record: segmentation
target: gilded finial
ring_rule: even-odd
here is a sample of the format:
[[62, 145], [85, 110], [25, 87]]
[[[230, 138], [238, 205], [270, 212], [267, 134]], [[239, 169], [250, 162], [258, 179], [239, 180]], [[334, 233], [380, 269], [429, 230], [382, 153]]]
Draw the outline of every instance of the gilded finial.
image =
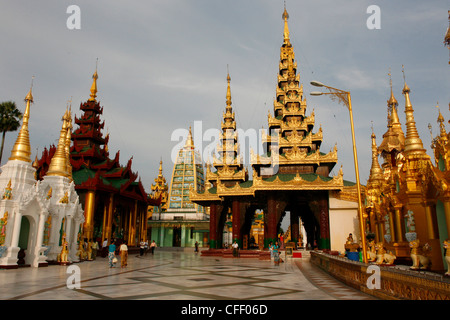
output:
[[282, 15], [282, 19], [284, 20], [284, 33], [283, 31], [284, 39], [285, 43], [288, 43], [290, 41], [289, 32], [288, 23], [289, 15], [286, 9], [286, 3], [284, 3], [284, 11]]
[[191, 129], [191, 125], [189, 128], [189, 132], [187, 137], [185, 147], [189, 147], [193, 148], [194, 146], [194, 145]]
[[91, 92], [90, 98], [89, 101], [96, 101], [97, 87], [97, 82], [98, 76], [97, 71], [98, 57], [96, 63], [96, 68], [94, 73], [92, 77], [93, 78], [93, 82], [90, 90]]
[[30, 89], [24, 100], [25, 100], [26, 104], [26, 108], [22, 118], [22, 125], [15, 143], [11, 152], [11, 156], [10, 156], [9, 160], [19, 160], [27, 162], [31, 162], [31, 157], [30, 159], [31, 152], [29, 136], [28, 125], [29, 120], [30, 116], [30, 111], [31, 103], [33, 103], [33, 98], [32, 91], [34, 76], [32, 78]]
[[398, 103], [394, 96], [393, 92], [392, 79], [391, 74], [391, 70], [389, 67], [389, 74], [388, 72], [390, 82], [390, 86], [391, 94], [389, 101], [388, 99], [388, 104], [389, 106], [398, 105]]
[[[229, 74], [229, 70], [228, 70], [227, 75], [227, 81], [228, 85], [227, 86], [226, 103], [228, 107], [230, 107], [232, 103], [231, 100], [231, 92], [230, 83], [231, 79]], [[228, 65], [227, 68], [228, 69]]]

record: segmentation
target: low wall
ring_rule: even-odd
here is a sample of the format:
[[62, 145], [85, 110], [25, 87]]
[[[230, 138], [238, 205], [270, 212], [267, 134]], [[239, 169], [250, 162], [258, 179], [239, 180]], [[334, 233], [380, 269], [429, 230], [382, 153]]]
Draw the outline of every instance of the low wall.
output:
[[[310, 262], [325, 271], [333, 277], [350, 286], [368, 294], [372, 295], [381, 299], [396, 300], [450, 300], [450, 277], [429, 272], [419, 271], [415, 271], [404, 268], [389, 266], [379, 266], [379, 278], [374, 279], [376, 272], [371, 268], [378, 267], [371, 264], [366, 264], [349, 260], [349, 259], [320, 252], [310, 251]], [[368, 284], [368, 280], [372, 283], [380, 286], [375, 289], [369, 289]]]

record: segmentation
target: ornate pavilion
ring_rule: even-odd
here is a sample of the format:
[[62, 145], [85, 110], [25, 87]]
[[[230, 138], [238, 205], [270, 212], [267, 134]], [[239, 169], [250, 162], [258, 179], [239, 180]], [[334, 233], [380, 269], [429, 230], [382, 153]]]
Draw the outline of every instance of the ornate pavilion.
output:
[[[104, 124], [100, 118], [103, 112], [103, 108], [97, 100], [97, 84], [98, 74], [95, 70], [90, 97], [86, 102], [80, 104], [81, 117], [75, 117], [75, 122], [79, 127], [70, 135], [73, 143], [70, 149], [70, 162], [75, 188], [79, 196], [84, 209], [85, 219], [83, 230], [83, 239], [95, 239], [101, 242], [104, 239], [117, 239], [126, 240], [129, 246], [136, 246], [141, 238], [147, 239], [147, 208], [149, 204], [157, 205], [160, 200], [149, 197], [136, 173], [132, 171], [132, 158], [128, 160], [127, 165], [123, 167], [119, 161], [120, 150], [111, 160], [108, 149], [109, 135], [104, 136], [102, 131]], [[37, 171], [38, 177], [45, 175], [55, 149], [53, 146], [43, 152], [41, 159], [36, 159], [35, 164]]]
[[[315, 121], [314, 111], [308, 115], [306, 113], [307, 105], [297, 68], [293, 47], [291, 43], [288, 25], [288, 14], [285, 8], [283, 15], [284, 24], [283, 43], [280, 49], [280, 59], [273, 113], [268, 115], [269, 131], [262, 138], [266, 153], [261, 155], [251, 154], [252, 176], [251, 180], [241, 160], [235, 118], [231, 105], [230, 76], [227, 77], [226, 105], [221, 126], [222, 132], [217, 150], [220, 158], [214, 158], [213, 168], [207, 164], [206, 179], [213, 186], [201, 192], [192, 189], [190, 198], [195, 203], [210, 207], [210, 249], [223, 248], [222, 235], [228, 213], [232, 214], [232, 240], [237, 242], [241, 248], [247, 249], [249, 245], [249, 236], [253, 218], [257, 209], [264, 211], [264, 248], [277, 240], [279, 228], [283, 217], [289, 212], [291, 223], [291, 240], [296, 243], [299, 239], [299, 217], [303, 221], [307, 236], [307, 243], [322, 249], [344, 250], [343, 245], [349, 233], [359, 234], [351, 222], [357, 218], [357, 199], [354, 184], [344, 182], [342, 168], [336, 176], [329, 176], [338, 161], [336, 147], [326, 154], [321, 151], [323, 136], [321, 126], [317, 132], [313, 132]], [[336, 230], [331, 238], [329, 230]]]

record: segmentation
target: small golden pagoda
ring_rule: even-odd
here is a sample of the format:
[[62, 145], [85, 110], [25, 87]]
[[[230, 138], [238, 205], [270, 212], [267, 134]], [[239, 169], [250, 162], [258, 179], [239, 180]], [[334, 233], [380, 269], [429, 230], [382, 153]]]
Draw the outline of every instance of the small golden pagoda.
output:
[[[167, 210], [168, 200], [168, 186], [165, 178], [162, 172], [162, 160], [160, 161], [159, 172], [158, 177], [154, 179], [155, 183], [151, 185], [151, 192], [152, 190], [151, 198], [155, 200], [159, 200], [160, 204], [157, 206], [153, 205], [149, 206], [149, 212], [153, 213], [157, 210], [156, 212], [164, 212]], [[148, 218], [152, 217], [150, 215]]]
[[[388, 102], [388, 130], [383, 136], [383, 140], [377, 150], [374, 134], [372, 136], [372, 166], [365, 193], [367, 233], [373, 233], [376, 242], [383, 242], [386, 249], [392, 251], [397, 258], [395, 263], [411, 262], [411, 253], [419, 250], [424, 257], [430, 261], [431, 270], [440, 271], [444, 269], [442, 242], [448, 238], [450, 215], [450, 194], [447, 190], [448, 160], [448, 135], [443, 124], [444, 120], [440, 111], [438, 118], [440, 133], [433, 141], [436, 167], [427, 154], [417, 130], [410, 95], [411, 91], [405, 80], [402, 92], [405, 98], [406, 135], [403, 134], [397, 112], [397, 102], [393, 95], [391, 81], [391, 96]], [[378, 153], [383, 157], [382, 172], [377, 167]]]

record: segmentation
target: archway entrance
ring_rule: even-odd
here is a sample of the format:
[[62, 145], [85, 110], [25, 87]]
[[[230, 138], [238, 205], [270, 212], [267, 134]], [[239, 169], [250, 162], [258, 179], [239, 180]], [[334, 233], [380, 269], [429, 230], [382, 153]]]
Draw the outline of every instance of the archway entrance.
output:
[[27, 253], [27, 249], [29, 248], [31, 225], [29, 220], [27, 216], [22, 216], [21, 221], [21, 226], [19, 236], [19, 240], [18, 245], [20, 249], [18, 253], [18, 259], [17, 264], [20, 266], [24, 266], [26, 265], [25, 258]]

